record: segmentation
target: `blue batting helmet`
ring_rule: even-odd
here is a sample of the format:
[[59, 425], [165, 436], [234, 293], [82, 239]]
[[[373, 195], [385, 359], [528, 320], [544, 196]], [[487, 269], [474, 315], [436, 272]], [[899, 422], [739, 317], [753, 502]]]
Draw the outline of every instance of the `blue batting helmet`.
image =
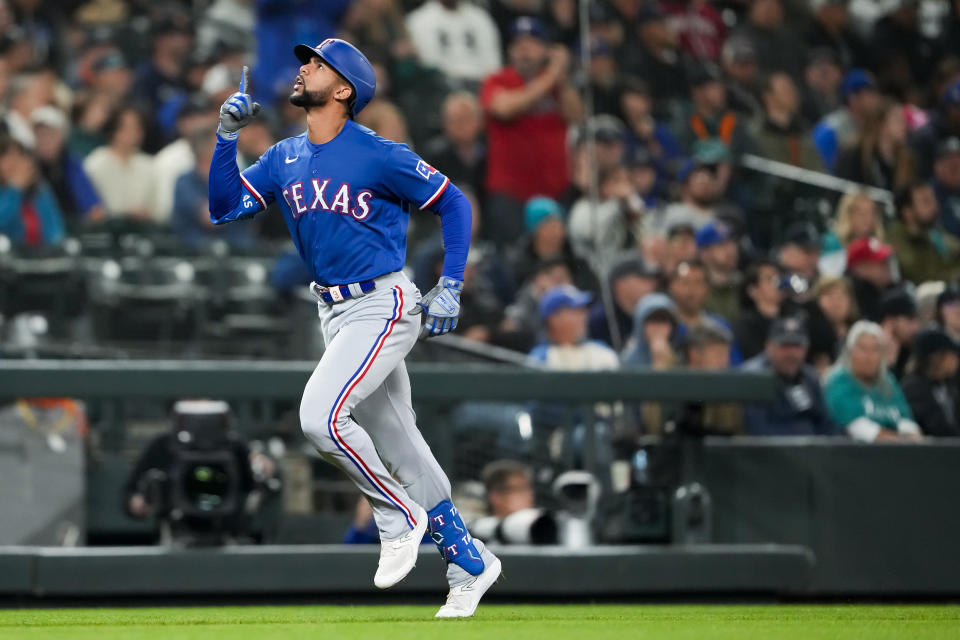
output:
[[374, 96], [376, 85], [375, 73], [368, 59], [353, 45], [341, 39], [329, 38], [314, 47], [303, 44], [296, 45], [294, 52], [299, 61], [304, 64], [310, 61], [313, 56], [318, 56], [344, 78], [348, 81], [354, 91], [355, 98], [352, 115], [354, 116], [364, 108]]

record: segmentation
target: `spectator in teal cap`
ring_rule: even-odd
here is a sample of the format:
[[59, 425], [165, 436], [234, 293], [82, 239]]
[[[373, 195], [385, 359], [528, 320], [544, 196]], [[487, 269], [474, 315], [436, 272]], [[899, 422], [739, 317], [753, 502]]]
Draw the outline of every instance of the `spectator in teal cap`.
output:
[[562, 210], [559, 204], [552, 199], [544, 196], [537, 196], [528, 200], [525, 206], [525, 228], [528, 233], [535, 231], [544, 222], [550, 223], [552, 218], [562, 226]]
[[527, 201], [524, 207], [524, 215], [526, 234], [510, 255], [509, 261], [516, 286], [522, 286], [536, 270], [537, 265], [545, 261], [558, 259], [563, 261], [572, 275], [574, 283], [581, 289], [596, 291], [597, 281], [588, 264], [576, 256], [571, 248], [563, 218], [563, 211], [560, 205], [553, 199], [541, 196], [535, 196]]

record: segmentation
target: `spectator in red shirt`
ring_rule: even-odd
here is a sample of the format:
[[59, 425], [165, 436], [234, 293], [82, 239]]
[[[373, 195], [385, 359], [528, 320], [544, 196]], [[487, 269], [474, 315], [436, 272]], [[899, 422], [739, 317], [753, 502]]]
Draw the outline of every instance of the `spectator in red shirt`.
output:
[[701, 60], [719, 61], [722, 46], [727, 34], [727, 28], [718, 10], [705, 0], [663, 0], [659, 5], [668, 16], [673, 28], [678, 35], [681, 46], [691, 55]]
[[524, 231], [523, 203], [531, 197], [541, 195], [557, 199], [562, 195], [570, 180], [566, 145], [567, 123], [582, 116], [582, 104], [576, 91], [569, 83], [570, 53], [562, 46], [551, 46], [545, 26], [536, 18], [522, 16], [512, 24], [508, 51], [509, 65], [486, 79], [481, 90], [480, 99], [487, 120], [488, 156], [486, 183], [488, 195], [486, 228], [491, 240], [504, 243], [515, 241]]

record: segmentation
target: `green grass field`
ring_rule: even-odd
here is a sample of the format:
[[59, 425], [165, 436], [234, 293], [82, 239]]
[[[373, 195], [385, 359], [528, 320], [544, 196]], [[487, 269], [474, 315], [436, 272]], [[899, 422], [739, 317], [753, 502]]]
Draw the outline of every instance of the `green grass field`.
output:
[[960, 606], [922, 606], [842, 605], [832, 606], [774, 605], [482, 605], [474, 619], [433, 621], [434, 606], [277, 606], [166, 608], [0, 610], [0, 637], [4, 640], [68, 639], [129, 640], [227, 639], [231, 640], [370, 639], [400, 640], [436, 637], [457, 640], [516, 638], [536, 640], [600, 640], [609, 638], [652, 639], [736, 639], [769, 638], [778, 640], [860, 638], [875, 640], [902, 638], [910, 640], [960, 638]]

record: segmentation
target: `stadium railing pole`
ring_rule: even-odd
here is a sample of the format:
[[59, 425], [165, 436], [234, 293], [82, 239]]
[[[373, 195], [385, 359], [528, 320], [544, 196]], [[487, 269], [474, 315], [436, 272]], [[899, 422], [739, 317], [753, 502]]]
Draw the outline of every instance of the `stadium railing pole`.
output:
[[580, 0], [579, 6], [580, 12], [580, 61], [584, 108], [584, 142], [587, 154], [588, 184], [587, 200], [590, 211], [593, 245], [589, 261], [598, 278], [601, 297], [614, 349], [619, 351], [623, 343], [616, 317], [614, 303], [607, 276], [610, 263], [608, 256], [616, 254], [601, 245], [601, 236], [597, 209], [599, 198], [598, 172], [596, 160], [596, 132], [592, 122], [594, 114], [593, 91], [590, 79], [590, 69], [592, 41], [590, 31], [590, 18], [589, 11], [592, 0]]

